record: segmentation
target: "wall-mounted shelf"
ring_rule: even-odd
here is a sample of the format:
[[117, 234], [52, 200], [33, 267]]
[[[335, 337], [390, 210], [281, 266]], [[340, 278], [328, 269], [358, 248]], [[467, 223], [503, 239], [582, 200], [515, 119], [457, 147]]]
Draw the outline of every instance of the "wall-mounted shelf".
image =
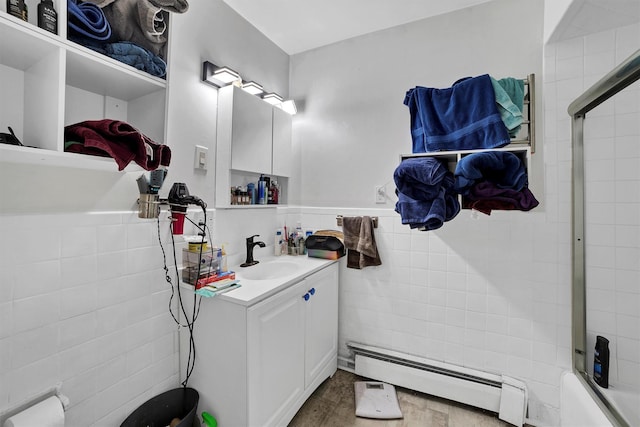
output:
[[[460, 159], [471, 154], [489, 151], [504, 151], [513, 153], [521, 160], [527, 173], [531, 170], [530, 165], [531, 156], [535, 151], [535, 74], [530, 74], [523, 80], [525, 89], [523, 108], [523, 122], [520, 130], [516, 136], [512, 138], [510, 143], [504, 147], [488, 149], [450, 151], [443, 151], [420, 153], [400, 154], [400, 162], [408, 158], [425, 157], [435, 157], [446, 163], [448, 170], [455, 172], [456, 166]], [[466, 208], [468, 203], [460, 196], [461, 207]]]
[[[34, 23], [36, 16], [36, 3], [29, 2], [30, 22], [25, 22], [6, 13], [3, 4], [0, 8], [0, 91], [4, 101], [0, 107], [0, 133], [11, 127], [25, 147], [0, 144], [0, 162], [8, 163], [49, 165], [71, 168], [118, 171], [114, 159], [64, 152], [64, 126], [87, 120], [111, 119], [125, 121], [161, 145], [165, 139], [166, 81], [75, 43], [66, 39], [66, 2], [62, 1], [58, 6], [58, 35], [40, 29]], [[133, 171], [138, 167], [132, 164]]]

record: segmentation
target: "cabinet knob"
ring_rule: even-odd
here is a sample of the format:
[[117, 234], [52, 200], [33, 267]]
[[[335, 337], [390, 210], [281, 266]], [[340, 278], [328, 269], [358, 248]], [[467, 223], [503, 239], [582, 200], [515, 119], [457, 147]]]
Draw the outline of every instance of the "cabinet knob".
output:
[[308, 301], [310, 297], [310, 295], [308, 292], [304, 294], [303, 299], [306, 301]]
[[316, 291], [315, 288], [311, 288], [308, 292], [312, 295], [314, 295]]

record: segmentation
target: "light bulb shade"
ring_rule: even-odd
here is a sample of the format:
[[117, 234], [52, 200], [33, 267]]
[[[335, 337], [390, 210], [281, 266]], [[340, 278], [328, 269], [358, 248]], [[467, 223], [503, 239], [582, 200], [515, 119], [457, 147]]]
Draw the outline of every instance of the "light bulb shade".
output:
[[275, 93], [268, 93], [264, 95], [263, 95], [262, 99], [268, 103], [275, 106], [279, 106], [282, 103], [283, 99], [281, 96]]
[[212, 63], [207, 61], [206, 60], [203, 64], [202, 80], [217, 87], [223, 87], [241, 79], [240, 75], [229, 67], [219, 67]]
[[282, 103], [281, 108], [284, 111], [294, 116], [297, 112], [297, 108], [294, 100], [287, 100]]
[[249, 93], [253, 95], [259, 95], [263, 93], [263, 87], [257, 83], [252, 81], [248, 81], [250, 82], [243, 82], [242, 85], [242, 89]]

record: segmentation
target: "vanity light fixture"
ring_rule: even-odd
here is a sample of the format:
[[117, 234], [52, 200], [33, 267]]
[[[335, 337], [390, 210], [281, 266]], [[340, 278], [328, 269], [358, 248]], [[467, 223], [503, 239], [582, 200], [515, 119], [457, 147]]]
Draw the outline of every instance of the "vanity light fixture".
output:
[[243, 82], [242, 85], [242, 89], [249, 93], [253, 95], [259, 95], [263, 93], [264, 91], [262, 86], [257, 83], [253, 81], [248, 81], [250, 82]]
[[283, 102], [283, 98], [279, 95], [275, 93], [268, 93], [264, 95], [263, 94], [262, 98], [264, 101], [270, 104], [275, 106], [279, 106]]
[[281, 108], [282, 110], [294, 116], [297, 112], [297, 108], [294, 100], [287, 100], [283, 102], [282, 101]]
[[218, 88], [226, 86], [229, 84], [242, 79], [240, 75], [229, 67], [219, 67], [208, 61], [203, 62], [202, 80]]

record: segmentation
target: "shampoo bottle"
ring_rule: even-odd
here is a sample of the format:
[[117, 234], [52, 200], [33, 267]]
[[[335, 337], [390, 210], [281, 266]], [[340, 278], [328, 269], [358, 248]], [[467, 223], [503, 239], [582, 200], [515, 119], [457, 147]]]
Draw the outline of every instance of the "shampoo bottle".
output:
[[281, 229], [277, 229], [274, 242], [274, 255], [279, 257], [282, 253], [282, 248], [283, 238], [282, 231]]
[[609, 364], [609, 358], [610, 354], [608, 346], [609, 342], [607, 339], [601, 336], [597, 336], [594, 354], [594, 374], [593, 372], [594, 381], [603, 388], [608, 388]]
[[57, 14], [54, 8], [53, 0], [42, 0], [38, 5], [37, 11], [38, 13], [37, 18], [38, 26], [52, 33], [57, 34]]
[[6, 5], [6, 11], [11, 15], [20, 19], [23, 19], [24, 0], [7, 0]]

